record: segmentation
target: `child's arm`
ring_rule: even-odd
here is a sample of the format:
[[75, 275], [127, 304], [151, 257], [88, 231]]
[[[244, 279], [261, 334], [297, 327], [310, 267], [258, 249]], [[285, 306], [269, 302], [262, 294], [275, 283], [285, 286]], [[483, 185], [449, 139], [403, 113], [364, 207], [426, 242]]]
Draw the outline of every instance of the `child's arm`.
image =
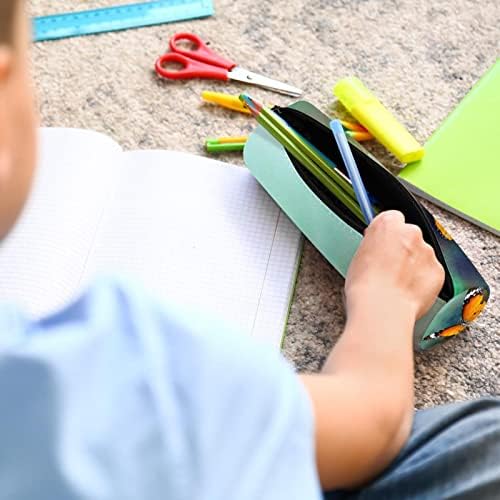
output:
[[344, 333], [329, 357], [321, 375], [306, 375], [302, 378], [312, 400], [316, 421], [316, 454], [321, 482], [324, 489], [357, 487], [382, 471], [395, 457], [405, 442], [410, 432], [413, 412], [413, 328], [416, 319], [424, 314], [432, 305], [443, 284], [444, 272], [431, 247], [424, 242], [419, 228], [405, 223], [401, 212], [388, 211], [378, 216], [369, 227], [348, 272], [345, 288], [348, 319]]

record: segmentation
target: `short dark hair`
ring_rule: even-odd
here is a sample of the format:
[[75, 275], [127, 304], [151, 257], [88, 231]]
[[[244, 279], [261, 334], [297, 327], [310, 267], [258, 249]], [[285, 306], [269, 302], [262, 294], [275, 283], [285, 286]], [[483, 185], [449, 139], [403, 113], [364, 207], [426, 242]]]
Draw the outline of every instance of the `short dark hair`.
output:
[[13, 43], [14, 35], [15, 15], [19, 0], [0, 0], [0, 44], [9, 44]]

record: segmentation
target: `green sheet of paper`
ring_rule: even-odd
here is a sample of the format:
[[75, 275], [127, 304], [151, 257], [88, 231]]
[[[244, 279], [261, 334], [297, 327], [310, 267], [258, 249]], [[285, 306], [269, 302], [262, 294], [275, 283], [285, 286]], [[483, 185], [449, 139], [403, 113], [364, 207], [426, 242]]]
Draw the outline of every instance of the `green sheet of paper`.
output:
[[406, 166], [398, 176], [408, 183], [408, 187], [417, 194], [422, 196], [480, 226], [500, 236], [500, 59], [495, 64], [472, 89], [432, 136], [425, 146], [425, 155], [422, 160]]

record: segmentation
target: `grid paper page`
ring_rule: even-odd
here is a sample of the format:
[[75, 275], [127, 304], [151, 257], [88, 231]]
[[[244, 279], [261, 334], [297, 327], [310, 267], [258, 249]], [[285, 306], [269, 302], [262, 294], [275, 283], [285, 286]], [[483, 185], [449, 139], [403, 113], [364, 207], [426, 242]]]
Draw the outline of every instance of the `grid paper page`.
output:
[[253, 330], [254, 336], [275, 345], [280, 345], [283, 337], [298, 270], [302, 246], [302, 236], [298, 229], [281, 210], [278, 215], [278, 221], [267, 268]]
[[87, 268], [84, 281], [88, 282], [94, 276], [103, 272], [124, 275], [139, 281], [162, 299], [176, 303], [193, 311], [203, 311], [222, 320], [228, 327], [236, 331], [256, 336], [278, 347], [283, 333], [297, 265], [301, 235], [246, 169], [183, 153], [159, 151], [136, 151], [123, 154], [122, 173], [115, 187], [113, 200], [105, 214]]
[[110, 190], [116, 175], [116, 165], [121, 156], [121, 148], [109, 138], [95, 132], [72, 129], [42, 129], [40, 135], [40, 154], [37, 173], [29, 201], [13, 232], [0, 245], [0, 300], [16, 303], [33, 316], [39, 316], [56, 309], [66, 302], [77, 290], [102, 212], [108, 200]]

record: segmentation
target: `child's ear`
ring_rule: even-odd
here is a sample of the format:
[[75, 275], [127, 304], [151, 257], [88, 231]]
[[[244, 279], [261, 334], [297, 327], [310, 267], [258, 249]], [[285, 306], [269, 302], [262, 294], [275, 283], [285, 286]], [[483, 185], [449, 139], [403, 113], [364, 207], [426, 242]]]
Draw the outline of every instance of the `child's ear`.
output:
[[4, 112], [6, 103], [10, 97], [5, 87], [5, 84], [8, 80], [11, 71], [13, 60], [13, 51], [9, 46], [0, 44], [0, 186], [10, 175], [12, 164], [8, 147], [7, 149], [6, 136], [7, 117]]
[[7, 79], [11, 71], [13, 62], [13, 49], [6, 45], [0, 45], [0, 84], [3, 84]]
[[11, 158], [8, 152], [0, 150], [0, 189], [2, 184], [8, 180], [11, 176], [12, 170], [12, 165]]

